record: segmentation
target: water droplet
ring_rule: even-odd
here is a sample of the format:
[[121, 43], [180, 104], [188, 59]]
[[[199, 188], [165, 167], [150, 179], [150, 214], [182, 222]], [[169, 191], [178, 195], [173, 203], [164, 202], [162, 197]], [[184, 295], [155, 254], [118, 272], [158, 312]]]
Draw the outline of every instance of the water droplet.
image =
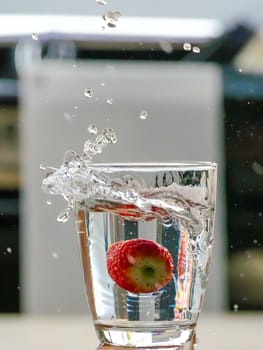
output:
[[32, 33], [32, 39], [34, 40], [38, 40], [38, 35], [36, 33]]
[[98, 129], [97, 131], [97, 127], [93, 124], [92, 124], [88, 126], [88, 129], [87, 129], [90, 134], [94, 134], [97, 135]]
[[49, 200], [47, 200], [46, 203], [48, 205], [52, 205], [52, 202]]
[[109, 143], [113, 143], [113, 144], [117, 143], [117, 138], [115, 130], [112, 128], [104, 128], [103, 131], [103, 133]]
[[233, 306], [234, 312], [238, 312], [239, 306], [238, 304], [234, 304]]
[[140, 119], [145, 120], [148, 116], [148, 112], [146, 110], [142, 110], [140, 113], [140, 117], [139, 115]]
[[66, 223], [71, 215], [72, 213], [72, 208], [70, 207], [66, 207], [65, 209], [60, 212], [57, 218], [57, 221], [60, 223]]
[[89, 88], [85, 88], [84, 91], [84, 96], [88, 98], [92, 98], [93, 97], [93, 93], [91, 89]]
[[21, 290], [21, 286], [17, 286], [17, 290]]
[[245, 276], [245, 274], [244, 273], [240, 273], [240, 278], [244, 278]]
[[115, 28], [119, 19], [119, 18], [121, 15], [119, 11], [107, 11], [102, 17], [105, 22], [109, 28]]
[[12, 253], [12, 249], [9, 247], [8, 246], [6, 250], [10, 255]]
[[107, 101], [108, 104], [113, 104], [113, 98], [108, 98]]
[[104, 148], [108, 143], [108, 141], [104, 135], [101, 134], [97, 136], [95, 141], [97, 142], [95, 143], [99, 146], [100, 150], [99, 148], [98, 153], [101, 153], [102, 152], [102, 148]]
[[101, 86], [105, 86], [105, 82], [101, 82], [100, 84]]
[[192, 46], [191, 45], [189, 42], [185, 42], [183, 45], [183, 49], [186, 51], [191, 51]]
[[168, 54], [172, 53], [173, 51], [173, 47], [171, 43], [167, 41], [160, 41], [160, 43], [159, 44], [161, 49]]
[[253, 242], [255, 244], [259, 243], [258, 242], [258, 240], [254, 239]]
[[51, 257], [57, 260], [59, 259], [59, 254], [57, 252], [53, 251], [51, 255], [53, 256]]
[[97, 3], [101, 5], [106, 5], [107, 3], [107, 1], [105, 0], [96, 0]]
[[73, 116], [67, 112], [65, 112], [64, 115], [65, 120], [70, 123], [72, 123], [73, 120]]
[[40, 170], [47, 170], [47, 165], [43, 164], [40, 164]]
[[241, 73], [244, 71], [242, 70], [244, 69], [240, 68], [237, 70]]
[[78, 106], [74, 106], [74, 110], [78, 110], [79, 107]]
[[259, 216], [261, 217], [262, 216], [262, 212], [259, 212], [258, 215]]
[[73, 64], [73, 68], [76, 68], [78, 66], [75, 64]]
[[194, 46], [192, 50], [194, 53], [200, 53], [200, 48], [196, 46]]

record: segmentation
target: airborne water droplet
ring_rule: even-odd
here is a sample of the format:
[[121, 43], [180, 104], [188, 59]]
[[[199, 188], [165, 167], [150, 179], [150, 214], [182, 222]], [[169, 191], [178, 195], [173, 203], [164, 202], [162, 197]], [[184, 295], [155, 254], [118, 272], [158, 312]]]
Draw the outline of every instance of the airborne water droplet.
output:
[[57, 218], [57, 221], [60, 223], [66, 223], [71, 215], [72, 213], [72, 208], [70, 207], [66, 207], [65, 209], [60, 212]]
[[108, 98], [107, 101], [108, 104], [113, 104], [113, 98]]
[[238, 304], [234, 304], [233, 306], [234, 312], [238, 312], [239, 306]]
[[113, 143], [113, 144], [117, 143], [117, 138], [115, 130], [112, 128], [104, 128], [103, 131], [103, 133], [105, 137], [109, 143]]
[[107, 11], [102, 17], [105, 22], [109, 28], [115, 28], [117, 24], [118, 20], [121, 15], [119, 11]]
[[59, 254], [57, 252], [53, 251], [52, 254], [51, 254], [54, 259], [58, 260], [59, 258]]
[[85, 88], [84, 91], [84, 96], [88, 98], [92, 98], [93, 97], [93, 93], [91, 89], [89, 88]]
[[65, 112], [64, 115], [65, 120], [70, 123], [72, 123], [73, 120], [73, 116], [71, 115], [69, 114], [71, 113]]
[[46, 202], [47, 205], [52, 205], [52, 202], [48, 200]]
[[40, 164], [40, 170], [46, 170], [47, 168], [48, 167], [44, 164]]
[[97, 3], [101, 5], [106, 5], [107, 3], [107, 1], [105, 0], [96, 0]]
[[34, 40], [38, 40], [38, 35], [36, 33], [32, 33], [32, 39]]
[[145, 120], [148, 116], [148, 112], [146, 110], [142, 110], [140, 113], [140, 119]]
[[191, 51], [192, 46], [191, 45], [189, 42], [185, 42], [183, 45], [183, 49], [186, 51]]
[[12, 249], [9, 247], [5, 250], [10, 254], [12, 253]]
[[92, 124], [88, 126], [88, 132], [91, 134], [95, 134], [96, 135], [98, 131], [96, 126], [93, 124]]

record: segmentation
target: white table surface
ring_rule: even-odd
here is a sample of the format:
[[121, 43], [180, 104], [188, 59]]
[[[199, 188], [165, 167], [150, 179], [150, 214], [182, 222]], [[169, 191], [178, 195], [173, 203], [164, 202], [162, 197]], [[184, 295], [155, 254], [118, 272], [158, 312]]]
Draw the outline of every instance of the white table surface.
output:
[[[33, 316], [23, 315], [19, 316], [3, 315], [0, 318], [0, 350], [95, 350], [99, 344], [91, 321], [89, 316]], [[229, 314], [203, 314], [200, 318], [198, 328], [198, 335], [199, 343], [198, 350], [250, 350], [263, 349], [263, 313], [250, 313], [238, 312]]]

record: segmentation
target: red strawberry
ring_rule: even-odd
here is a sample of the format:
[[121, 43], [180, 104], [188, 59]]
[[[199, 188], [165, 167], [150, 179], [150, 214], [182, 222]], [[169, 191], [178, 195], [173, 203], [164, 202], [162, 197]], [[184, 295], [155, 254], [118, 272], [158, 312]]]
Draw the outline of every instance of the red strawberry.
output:
[[173, 260], [167, 248], [158, 244], [154, 241], [136, 238], [126, 241], [119, 241], [111, 245], [107, 253], [107, 265], [108, 273], [118, 286], [128, 291], [135, 293], [148, 293], [158, 290], [167, 284], [172, 277], [173, 267]]

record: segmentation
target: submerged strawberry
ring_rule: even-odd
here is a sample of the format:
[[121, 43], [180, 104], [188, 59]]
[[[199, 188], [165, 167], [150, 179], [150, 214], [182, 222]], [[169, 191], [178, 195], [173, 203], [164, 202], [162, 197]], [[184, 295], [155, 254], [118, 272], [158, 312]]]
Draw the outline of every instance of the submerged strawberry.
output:
[[172, 277], [173, 265], [173, 260], [167, 248], [158, 244], [153, 241], [138, 238], [126, 241], [119, 241], [111, 245], [107, 253], [107, 266], [108, 272], [111, 277], [121, 288], [134, 293], [146, 293], [153, 292], [160, 289], [168, 283]]

